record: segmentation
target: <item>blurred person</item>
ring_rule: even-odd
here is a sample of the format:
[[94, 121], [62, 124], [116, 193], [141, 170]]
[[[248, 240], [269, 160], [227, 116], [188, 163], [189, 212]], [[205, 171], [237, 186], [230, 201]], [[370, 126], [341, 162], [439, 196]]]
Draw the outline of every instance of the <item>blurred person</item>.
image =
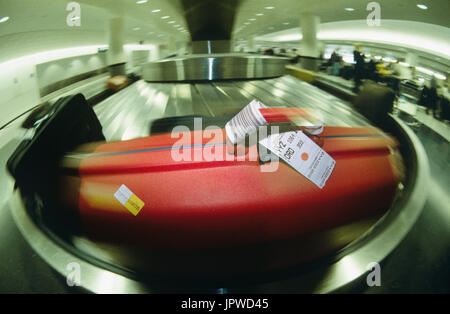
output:
[[376, 82], [377, 80], [377, 74], [376, 61], [372, 58], [371, 58], [367, 65], [367, 75], [368, 79], [372, 80]]
[[354, 60], [355, 63], [354, 68], [354, 84], [355, 82], [354, 92], [358, 92], [361, 85], [361, 81], [363, 77], [364, 73], [364, 66], [365, 64], [364, 59], [360, 51], [360, 46], [357, 44], [355, 44], [355, 48], [353, 52]]
[[433, 75], [431, 78], [430, 83], [430, 87], [436, 89], [438, 88], [438, 84], [435, 76]]
[[450, 121], [450, 105], [449, 101], [450, 99], [450, 95], [448, 89], [448, 83], [444, 83], [443, 87], [442, 85], [440, 104], [441, 109], [440, 116], [441, 120], [446, 121]]
[[331, 74], [337, 76], [339, 75], [340, 69], [340, 56], [338, 55], [336, 49], [331, 55], [330, 59], [329, 61], [332, 68]]
[[436, 88], [432, 88], [431, 82], [429, 82], [424, 85], [419, 101], [419, 105], [424, 106], [425, 106], [427, 115], [431, 112], [432, 115], [435, 116], [435, 112], [437, 108], [438, 95], [437, 94]]

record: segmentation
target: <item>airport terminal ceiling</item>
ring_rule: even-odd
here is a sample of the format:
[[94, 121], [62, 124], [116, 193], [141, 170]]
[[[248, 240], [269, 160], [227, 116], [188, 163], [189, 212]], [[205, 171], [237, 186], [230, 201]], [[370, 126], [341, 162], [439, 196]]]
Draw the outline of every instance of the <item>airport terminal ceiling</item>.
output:
[[[138, 43], [142, 41], [149, 43], [167, 44], [169, 40], [190, 42], [189, 15], [193, 10], [203, 10], [211, 1], [183, 1], [179, 0], [167, 1], [154, 0], [136, 6], [136, 1], [114, 0], [82, 1], [84, 16], [80, 27], [68, 29], [65, 21], [67, 16], [65, 8], [68, 2], [43, 0], [38, 1], [26, 0], [17, 1], [5, 0], [2, 3], [3, 12], [9, 12], [10, 20], [0, 28], [0, 34], [5, 44], [1, 58], [22, 55], [34, 52], [71, 46], [75, 43], [82, 45], [95, 45], [106, 44], [105, 32], [108, 19], [116, 14], [126, 17], [126, 40], [130, 43]], [[264, 1], [236, 1], [234, 10], [227, 9], [228, 5], [222, 1], [215, 14], [209, 15], [223, 21], [224, 28], [232, 28], [233, 36], [237, 41], [299, 27], [299, 15], [304, 12], [311, 12], [320, 16], [321, 23], [344, 21], [365, 20], [370, 12], [366, 10], [367, 3], [356, 0], [335, 0], [331, 1], [293, 0]], [[413, 1], [405, 0], [401, 1], [378, 1], [382, 8], [381, 18], [388, 20], [411, 21], [441, 26], [448, 29], [449, 23], [448, 14], [449, 2], [445, 0], [433, 1], [426, 10], [420, 10]], [[351, 32], [352, 26], [342, 25], [346, 32]], [[340, 26], [336, 25], [333, 30], [339, 31]], [[65, 32], [70, 32], [72, 36], [64, 36]], [[350, 7], [355, 11], [345, 11]], [[224, 17], [222, 12], [228, 12]], [[409, 29], [413, 34], [415, 29]]]
[[[449, 145], [450, 0], [98, 0], [0, 0], [0, 239], [0, 293], [150, 293], [259, 294], [268, 296], [264, 305], [253, 297], [250, 309], [270, 307], [274, 293], [449, 293], [450, 247]], [[179, 309], [198, 306], [178, 300], [169, 306]], [[240, 301], [227, 301], [226, 306], [235, 308]]]

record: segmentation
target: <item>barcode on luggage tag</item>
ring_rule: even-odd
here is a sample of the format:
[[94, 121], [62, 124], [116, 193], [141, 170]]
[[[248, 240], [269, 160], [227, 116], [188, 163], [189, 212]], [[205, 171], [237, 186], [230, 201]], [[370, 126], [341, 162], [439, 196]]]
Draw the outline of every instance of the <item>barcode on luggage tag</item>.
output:
[[231, 143], [235, 144], [243, 140], [248, 135], [256, 131], [258, 127], [266, 124], [267, 122], [262, 115], [258, 109], [265, 108], [267, 107], [257, 100], [254, 100], [245, 107], [235, 116], [227, 123], [225, 127], [227, 136]]
[[145, 203], [134, 194], [129, 188], [124, 185], [123, 185], [115, 192], [114, 197], [127, 209], [135, 216], [139, 213], [142, 208], [144, 207]]

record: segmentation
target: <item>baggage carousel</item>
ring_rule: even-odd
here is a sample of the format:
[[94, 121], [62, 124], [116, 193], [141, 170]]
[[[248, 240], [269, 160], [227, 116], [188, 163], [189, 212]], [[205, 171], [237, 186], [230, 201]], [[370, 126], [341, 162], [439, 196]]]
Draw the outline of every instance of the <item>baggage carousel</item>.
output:
[[[4, 240], [0, 262], [1, 283], [0, 292], [59, 292], [132, 293], [184, 292], [234, 293], [248, 292], [255, 293], [323, 293], [367, 290], [366, 277], [372, 263], [379, 263], [386, 275], [390, 271], [392, 280], [400, 267], [394, 260], [405, 259], [406, 251], [399, 257], [395, 257], [411, 236], [411, 230], [417, 229], [417, 219], [425, 212], [429, 214], [426, 219], [434, 225], [437, 231], [434, 235], [436, 241], [445, 234], [438, 246], [442, 257], [440, 265], [448, 263], [448, 212], [442, 202], [449, 197], [430, 176], [427, 155], [417, 136], [398, 118], [390, 116], [384, 130], [394, 135], [399, 141], [407, 173], [399, 194], [386, 214], [377, 220], [365, 225], [358, 235], [339, 250], [285, 270], [249, 277], [232, 278], [224, 281], [196, 281], [191, 279], [163, 278], [143, 278], [132, 267], [133, 263], [124, 262], [110, 251], [83, 237], [74, 237], [68, 241], [63, 240], [31, 217], [25, 208], [18, 191], [13, 189], [13, 181], [3, 168], [0, 185], [4, 187], [0, 212], [0, 234]], [[176, 77], [149, 79], [138, 81], [96, 105], [94, 109], [103, 127], [103, 132], [107, 141], [119, 141], [143, 137], [151, 135], [151, 126], [154, 121], [167, 117], [194, 115], [218, 117], [235, 113], [255, 98], [270, 106], [298, 106], [318, 109], [323, 113], [325, 125], [356, 126], [367, 126], [372, 124], [357, 112], [347, 103], [309, 84], [300, 81], [290, 76], [270, 72], [258, 77], [220, 79], [220, 75], [212, 75], [211, 71], [219, 73], [205, 57], [206, 63], [206, 71], [198, 74], [203, 80], [190, 77], [183, 72], [183, 78]], [[3, 133], [0, 155], [3, 166], [20, 140], [19, 120]], [[67, 266], [75, 264], [81, 268], [81, 287], [68, 287], [66, 280], [73, 270]], [[256, 73], [251, 67], [262, 67], [252, 64], [246, 73]], [[388, 293], [393, 288], [392, 283], [384, 286]], [[173, 60], [173, 64], [180, 64], [180, 60]], [[335, 234], [336, 239], [344, 234]], [[424, 251], [428, 245], [422, 245]]]

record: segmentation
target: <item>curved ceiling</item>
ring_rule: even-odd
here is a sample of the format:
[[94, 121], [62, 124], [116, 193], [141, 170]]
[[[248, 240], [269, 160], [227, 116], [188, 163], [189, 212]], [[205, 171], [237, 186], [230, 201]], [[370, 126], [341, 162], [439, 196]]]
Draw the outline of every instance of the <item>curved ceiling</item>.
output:
[[[320, 24], [318, 31], [318, 39], [326, 41], [334, 41], [345, 40], [369, 43], [379, 43], [400, 46], [407, 49], [420, 50], [439, 56], [443, 58], [450, 59], [450, 28], [441, 26], [418, 22], [395, 20], [383, 20], [379, 27], [368, 26], [365, 20], [354, 20], [350, 21], [332, 22]], [[301, 29], [299, 27], [255, 37], [256, 40], [271, 42], [298, 41], [302, 39]]]
[[[300, 25], [299, 21], [301, 13], [309, 12], [320, 16], [321, 23], [355, 20], [365, 20], [370, 12], [367, 9], [367, 5], [372, 0], [258, 0], [243, 0], [236, 16], [234, 28], [235, 36], [242, 38], [259, 35], [291, 28]], [[380, 5], [381, 20], [398, 20], [413, 21], [438, 25], [446, 27], [450, 27], [450, 20], [448, 15], [450, 11], [450, 0], [376, 0]], [[422, 10], [416, 6], [420, 3], [427, 4], [428, 10]], [[354, 11], [347, 11], [346, 8], [352, 8]]]
[[[141, 0], [139, 5], [136, 0], [78, 0], [82, 9], [81, 27], [68, 27], [66, 23], [67, 12], [66, 7], [70, 0], [0, 0], [0, 15], [11, 17], [8, 21], [0, 24], [0, 61], [34, 52], [84, 45], [107, 45], [108, 20], [114, 16], [123, 16], [125, 21], [125, 42], [135, 44], [142, 42], [153, 44], [164, 44], [171, 40], [181, 42], [190, 40], [190, 26], [194, 32], [197, 25], [195, 13], [189, 17], [189, 9], [197, 3], [208, 2], [223, 2], [227, 0]], [[309, 12], [319, 15], [324, 27], [333, 25], [336, 36], [351, 38], [363, 36], [359, 29], [360, 25], [349, 22], [364, 20], [369, 12], [365, 9], [369, 1], [354, 0], [232, 0], [237, 9], [231, 12], [236, 16], [223, 18], [223, 23], [232, 22], [233, 37], [237, 39], [253, 37], [295, 28], [299, 25], [300, 13]], [[450, 7], [450, 0], [378, 0], [381, 6], [381, 18], [386, 27], [371, 31], [377, 32], [388, 27], [397, 27], [401, 24], [389, 24], [389, 20], [408, 21], [437, 25], [448, 31], [450, 24], [448, 14]], [[420, 46], [414, 43], [417, 39], [425, 45], [424, 49], [429, 49], [428, 40], [433, 37], [448, 44], [437, 31], [429, 32], [419, 27], [410, 27], [407, 42], [400, 41], [402, 45]], [[219, 20], [224, 15], [219, 5], [210, 12], [203, 10], [205, 14], [209, 14], [207, 21]], [[428, 4], [428, 10], [422, 10], [415, 6], [418, 2]], [[449, 58], [444, 48], [441, 53]], [[353, 11], [346, 11], [345, 8], [353, 8]], [[228, 32], [231, 25], [224, 28]]]

